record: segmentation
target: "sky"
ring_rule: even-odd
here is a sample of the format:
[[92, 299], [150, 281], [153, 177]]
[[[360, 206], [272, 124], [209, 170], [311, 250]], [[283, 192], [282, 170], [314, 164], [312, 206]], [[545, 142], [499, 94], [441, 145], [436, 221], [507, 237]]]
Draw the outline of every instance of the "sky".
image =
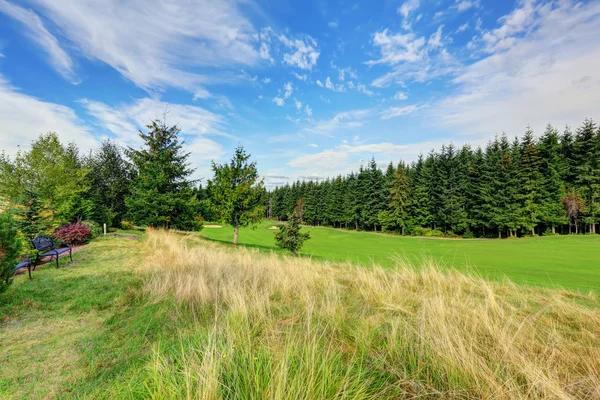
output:
[[383, 168], [389, 161], [412, 161], [443, 144], [482, 146], [496, 134], [521, 135], [529, 125], [540, 135], [548, 122], [561, 129], [566, 125], [577, 127], [586, 118], [598, 118], [600, 99], [600, 1], [549, 0], [369, 0], [365, 1], [319, 0], [0, 0], [0, 148], [11, 154], [25, 148], [43, 132], [56, 131], [63, 142], [74, 141], [84, 153], [110, 138], [125, 146], [140, 147], [139, 131], [153, 119], [166, 116], [167, 123], [179, 126], [197, 178], [210, 178], [210, 162], [225, 163], [239, 144], [250, 152], [269, 188], [296, 179], [316, 179], [356, 170], [373, 157]]

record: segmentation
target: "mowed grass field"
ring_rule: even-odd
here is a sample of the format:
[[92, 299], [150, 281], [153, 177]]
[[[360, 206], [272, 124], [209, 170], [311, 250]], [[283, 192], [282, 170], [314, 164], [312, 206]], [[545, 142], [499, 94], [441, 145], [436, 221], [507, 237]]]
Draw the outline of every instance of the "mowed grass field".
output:
[[[311, 240], [307, 241], [300, 254], [315, 258], [369, 265], [393, 266], [401, 259], [418, 265], [424, 260], [433, 260], [440, 265], [469, 271], [490, 279], [500, 279], [507, 277], [517, 283], [546, 286], [558, 286], [581, 291], [600, 291], [600, 235], [574, 235], [513, 239], [448, 239], [392, 236], [369, 232], [359, 232], [320, 227], [307, 227], [311, 234]], [[239, 243], [251, 247], [279, 251], [274, 243], [273, 221], [263, 221], [256, 229], [241, 228]], [[221, 228], [204, 228], [200, 234], [215, 241], [231, 242], [233, 233], [232, 227], [225, 225]]]

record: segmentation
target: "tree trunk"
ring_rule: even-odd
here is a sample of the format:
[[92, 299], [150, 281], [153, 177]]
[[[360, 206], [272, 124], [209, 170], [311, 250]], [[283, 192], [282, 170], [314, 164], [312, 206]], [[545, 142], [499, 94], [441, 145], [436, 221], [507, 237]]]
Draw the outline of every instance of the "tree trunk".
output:
[[535, 228], [532, 228], [531, 231], [532, 236], [535, 236]]
[[404, 235], [405, 233], [405, 229], [403, 225], [402, 227], [401, 234]]
[[553, 222], [552, 225], [552, 234], [556, 234], [555, 224]]
[[239, 225], [237, 222], [234, 227], [234, 233], [233, 240], [233, 244], [236, 245], [238, 244], [239, 229]]
[[498, 238], [501, 239], [502, 238], [501, 234], [501, 230], [499, 228], [498, 233]]

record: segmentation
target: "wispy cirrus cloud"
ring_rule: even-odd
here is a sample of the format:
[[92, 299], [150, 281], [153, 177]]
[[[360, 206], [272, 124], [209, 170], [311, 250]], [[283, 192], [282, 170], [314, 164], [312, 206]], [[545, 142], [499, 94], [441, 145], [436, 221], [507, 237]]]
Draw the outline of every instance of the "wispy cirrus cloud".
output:
[[[52, 0], [28, 0], [31, 4], [60, 29], [61, 34], [69, 40], [71, 46], [88, 59], [104, 61], [133, 83], [146, 90], [160, 90], [171, 86], [195, 92], [204, 85], [229, 82], [236, 79], [233, 67], [244, 65], [252, 66], [271, 59], [268, 43], [257, 38], [253, 24], [242, 12], [238, 3], [234, 1], [213, 1], [205, 0], [161, 2], [109, 0], [104, 1], [86, 0], [65, 3]], [[69, 71], [68, 58], [55, 49], [58, 43], [47, 38], [43, 46], [57, 56], [64, 70]], [[38, 19], [30, 16], [24, 23], [32, 30], [40, 31]], [[12, 13], [14, 18], [25, 19], [29, 11]], [[4, 9], [15, 8], [5, 0], [1, 0]]]
[[48, 63], [60, 74], [66, 79], [73, 83], [79, 83], [74, 70], [74, 64], [70, 56], [64, 51], [56, 37], [48, 31], [41, 19], [36, 13], [29, 9], [24, 8], [11, 3], [5, 0], [0, 0], [0, 12], [5, 14], [17, 21], [23, 25], [25, 34], [47, 54], [48, 58]]

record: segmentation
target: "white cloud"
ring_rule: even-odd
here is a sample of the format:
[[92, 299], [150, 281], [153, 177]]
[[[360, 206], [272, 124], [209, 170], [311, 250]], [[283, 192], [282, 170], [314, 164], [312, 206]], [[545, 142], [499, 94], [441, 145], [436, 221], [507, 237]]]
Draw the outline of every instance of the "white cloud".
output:
[[399, 91], [394, 95], [393, 99], [396, 100], [405, 100], [409, 97], [403, 92]]
[[344, 92], [345, 90], [345, 88], [343, 84], [337, 85], [333, 84], [329, 76], [326, 80], [325, 83], [325, 88], [329, 89], [336, 92]]
[[305, 111], [306, 115], [310, 118], [311, 116], [312, 118], [313, 112], [309, 105], [305, 105]]
[[292, 82], [288, 82], [284, 84], [284, 99], [286, 99], [290, 97], [293, 93], [293, 91], [294, 91]]
[[[87, 58], [104, 62], [140, 87], [146, 89], [160, 89], [171, 86], [193, 91], [205, 84], [229, 82], [236, 77], [229, 71], [229, 67], [244, 65], [255, 65], [261, 61], [261, 55], [254, 37], [254, 28], [235, 2], [200, 0], [193, 2], [175, 0], [167, 2], [150, 2], [143, 0], [132, 0], [128, 1], [110, 0], [99, 2], [95, 0], [82, 0], [66, 3], [53, 0], [32, 0], [43, 15], [54, 23], [70, 44]], [[217, 68], [222, 72], [207, 75], [202, 72], [204, 67]]]
[[322, 96], [323, 95], [320, 95], [320, 99], [324, 102], [328, 104], [332, 103], [331, 102], [331, 100]]
[[212, 97], [212, 94], [205, 89], [203, 88], [198, 88], [194, 93], [193, 100], [203, 99], [207, 99]]
[[289, 121], [294, 123], [297, 124], [301, 121], [300, 120], [299, 118], [294, 118], [288, 115], [286, 115], [286, 119]]
[[177, 124], [184, 135], [193, 136], [202, 136], [213, 135], [233, 138], [223, 131], [224, 121], [223, 117], [197, 106], [166, 103], [156, 99], [144, 98], [129, 103], [116, 106], [111, 106], [101, 102], [85, 99], [80, 102], [90, 116], [94, 117], [96, 124], [105, 128], [110, 131], [123, 143], [130, 145], [139, 143], [138, 130], [157, 118], [162, 118], [164, 113], [168, 124]]
[[423, 107], [415, 105], [409, 105], [402, 107], [390, 107], [380, 113], [382, 119], [389, 119], [401, 116], [409, 115]]
[[223, 128], [225, 124], [224, 118], [200, 107], [180, 104], [172, 104], [149, 98], [137, 99], [131, 103], [111, 106], [101, 102], [86, 100], [82, 100], [81, 104], [94, 119], [96, 124], [110, 131], [122, 145], [136, 147], [142, 144], [138, 134], [139, 129], [144, 130], [151, 120], [165, 116], [167, 124], [173, 125], [177, 123], [185, 140], [184, 150], [192, 153], [190, 160], [196, 171], [193, 177], [198, 178], [211, 175], [207, 161], [220, 159], [223, 155], [223, 147], [216, 141], [208, 136], [221, 136], [236, 140], [236, 138], [224, 132]]
[[347, 154], [331, 150], [327, 150], [319, 153], [303, 155], [295, 158], [288, 162], [289, 167], [301, 169], [303, 175], [324, 176], [330, 176], [339, 171], [347, 168], [348, 162], [348, 158]]
[[391, 34], [387, 29], [374, 34], [373, 44], [380, 49], [381, 56], [379, 59], [367, 61], [366, 65], [388, 65], [393, 67], [390, 71], [374, 80], [371, 85], [377, 87], [387, 87], [394, 83], [403, 85], [406, 80], [410, 80], [418, 82], [423, 82], [454, 73], [460, 65], [446, 49], [443, 44], [441, 33], [442, 25], [428, 40], [421, 36], [417, 36], [412, 32], [405, 34]]
[[287, 47], [293, 51], [290, 53], [285, 53], [282, 60], [288, 65], [302, 69], [311, 70], [317, 63], [320, 53], [317, 48], [317, 42], [312, 37], [308, 36], [304, 40], [296, 39], [290, 39], [283, 35], [278, 36], [278, 39]]
[[336, 19], [331, 21], [328, 24], [329, 28], [333, 29], [337, 29], [339, 26], [339, 21]]
[[316, 80], [316, 84], [320, 87], [324, 87], [324, 86], [320, 80]]
[[268, 44], [264, 42], [262, 42], [259, 50], [260, 58], [266, 60], [270, 63], [272, 64], [276, 61], [270, 56], [270, 48]]
[[295, 101], [295, 105], [298, 110], [301, 110], [303, 105], [302, 106], [302, 102], [301, 102], [296, 99], [293, 101]]
[[407, 0], [399, 7], [397, 11], [403, 18], [402, 26], [406, 30], [411, 30], [411, 23], [409, 20], [409, 15], [418, 9], [420, 5], [420, 0]]
[[308, 78], [309, 77], [305, 74], [301, 75], [297, 73], [294, 71], [292, 71], [292, 75], [296, 77], [299, 80], [306, 82]]
[[428, 41], [428, 47], [431, 49], [435, 49], [439, 47], [442, 47], [441, 37], [443, 26], [444, 25], [440, 25], [435, 33], [431, 35]]
[[99, 143], [99, 138], [95, 137], [90, 128], [79, 119], [72, 108], [66, 106], [45, 101], [22, 93], [16, 88], [12, 86], [0, 75], [0, 121], [2, 121], [2, 128], [0, 132], [0, 140], [3, 149], [9, 154], [14, 154], [19, 146], [22, 146], [37, 138], [39, 134], [51, 131], [57, 132], [61, 140], [65, 142], [75, 141], [79, 147], [84, 152], [96, 147]]
[[268, 84], [271, 82], [271, 78], [264, 78], [263, 81], [263, 83]]
[[475, 7], [479, 7], [479, 1], [467, 0], [457, 0], [457, 2], [456, 7], [458, 12], [463, 12], [467, 10]]
[[316, 148], [320, 147], [316, 144], [312, 143], [308, 145], [310, 147]]
[[61, 75], [73, 83], [77, 83], [73, 62], [67, 53], [61, 47], [56, 37], [47, 30], [39, 16], [31, 10], [22, 8], [12, 4], [5, 0], [0, 0], [0, 12], [5, 14], [25, 25], [25, 32], [28, 37], [47, 53], [50, 65]]
[[373, 40], [373, 44], [380, 49], [381, 55], [381, 59], [368, 61], [366, 65], [373, 65], [382, 64], [395, 65], [402, 62], [412, 62], [422, 60], [425, 55], [424, 46], [426, 42], [424, 37], [417, 37], [414, 33], [400, 34], [389, 34], [388, 28], [375, 34]]
[[463, 32], [469, 28], [469, 24], [467, 23], [465, 23], [461, 25], [457, 30], [458, 33]]
[[365, 118], [369, 116], [372, 112], [370, 109], [359, 109], [357, 110], [353, 110], [342, 112], [337, 114], [331, 119], [318, 120], [313, 122], [312, 126], [304, 129], [304, 131], [322, 135], [332, 137], [334, 132], [340, 130], [354, 129], [363, 125]]
[[364, 84], [358, 84], [356, 88], [358, 92], [362, 93], [368, 96], [372, 96], [376, 94], [375, 93], [367, 88]]
[[282, 98], [278, 96], [277, 95], [274, 99], [273, 97], [273, 101], [276, 105], [281, 107], [282, 106], [285, 104], [285, 100]]
[[[464, 133], [487, 135], [504, 131], [510, 135], [521, 134], [528, 124], [539, 133], [548, 122], [560, 127], [565, 124], [578, 125], [587, 117], [597, 115], [597, 106], [600, 102], [600, 48], [594, 45], [600, 35], [600, 3], [595, 2], [584, 4], [565, 0], [534, 9], [530, 1], [523, 1], [520, 7], [499, 20], [503, 26], [491, 32], [483, 32], [484, 37], [489, 34], [498, 39], [491, 41], [494, 53], [465, 68], [453, 81], [459, 86], [457, 92], [431, 107], [432, 120], [437, 121], [446, 128], [451, 126]], [[509, 39], [513, 44], [508, 48], [496, 45]]]
[[[493, 30], [484, 32], [481, 38], [485, 45], [485, 51], [492, 53], [500, 50], [504, 50], [513, 46], [516, 40], [515, 35], [535, 29], [541, 21], [542, 13], [547, 13], [549, 9], [548, 5], [540, 4], [536, 4], [537, 0], [520, 0], [520, 6], [516, 8], [509, 14], [500, 18], [498, 21], [502, 24], [499, 28]], [[570, 4], [569, 0], [565, 2]]]

